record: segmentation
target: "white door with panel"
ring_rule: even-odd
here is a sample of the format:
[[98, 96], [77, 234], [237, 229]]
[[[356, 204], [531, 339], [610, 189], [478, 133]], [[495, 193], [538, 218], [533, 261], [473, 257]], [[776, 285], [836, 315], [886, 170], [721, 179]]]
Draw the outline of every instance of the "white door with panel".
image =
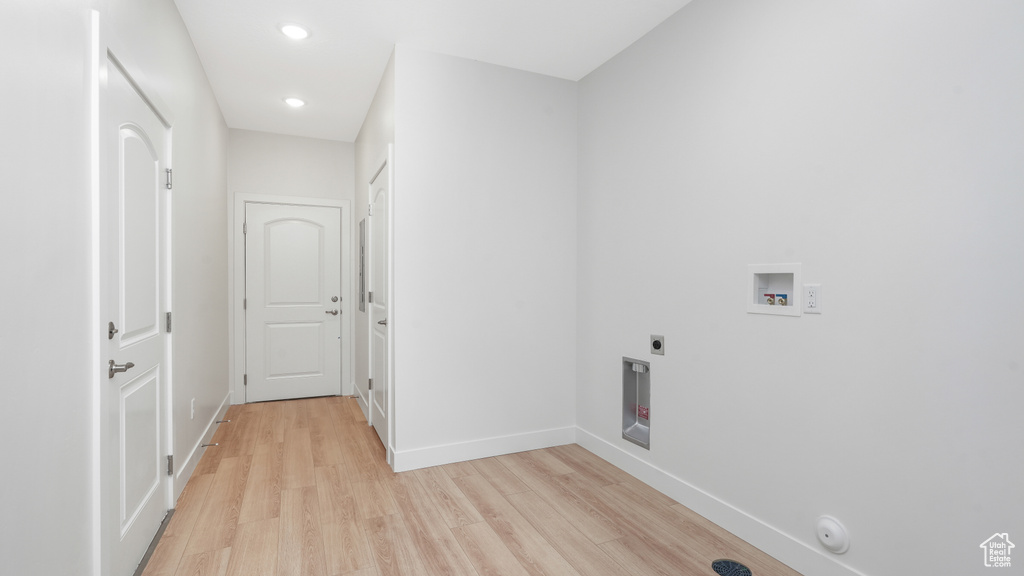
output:
[[246, 402], [334, 395], [341, 394], [342, 322], [343, 306], [341, 284], [341, 212], [340, 208], [275, 204], [245, 203], [245, 264]]
[[124, 71], [108, 58], [106, 85], [101, 92], [100, 149], [100, 299], [102, 384], [101, 391], [101, 516], [104, 562], [112, 576], [128, 576], [134, 572], [169, 508], [169, 484], [164, 404], [167, 394], [167, 341], [164, 330], [164, 312], [168, 309], [165, 242], [168, 223], [164, 217], [168, 200], [166, 154], [169, 146], [167, 127], [129, 81]]
[[370, 258], [369, 289], [371, 296], [369, 304], [370, 338], [370, 375], [373, 387], [370, 391], [370, 421], [387, 450], [389, 461], [392, 455], [389, 442], [390, 426], [390, 329], [388, 324], [390, 303], [389, 208], [391, 193], [390, 160], [382, 167], [369, 186], [371, 200], [369, 246]]

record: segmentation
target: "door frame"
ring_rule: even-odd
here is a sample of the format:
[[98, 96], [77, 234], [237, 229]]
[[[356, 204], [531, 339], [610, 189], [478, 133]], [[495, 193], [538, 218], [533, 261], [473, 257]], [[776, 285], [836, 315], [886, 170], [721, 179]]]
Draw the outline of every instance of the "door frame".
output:
[[342, 312], [341, 319], [342, 348], [341, 395], [353, 394], [353, 331], [352, 316], [357, 312], [357, 304], [352, 297], [354, 285], [351, 248], [352, 244], [351, 200], [245, 193], [234, 193], [229, 216], [232, 223], [229, 245], [232, 261], [228, 284], [231, 305], [229, 309], [229, 377], [231, 384], [231, 404], [241, 404], [245, 402], [245, 388], [243, 382], [245, 371], [245, 316], [243, 305], [245, 294], [245, 236], [242, 231], [245, 218], [245, 204], [250, 203], [339, 208], [341, 212], [341, 232]]
[[[98, 10], [89, 10], [90, 43], [88, 59], [89, 81], [89, 137], [90, 159], [89, 190], [90, 196], [91, 314], [94, 330], [91, 341], [92, 373], [91, 412], [93, 416], [91, 431], [91, 449], [95, 465], [92, 471], [92, 535], [91, 546], [94, 552], [91, 573], [97, 576], [110, 575], [112, 547], [106, 537], [103, 513], [104, 473], [102, 462], [104, 409], [101, 387], [107, 386], [106, 323], [102, 316], [105, 297], [102, 278], [103, 254], [101, 209], [103, 205], [103, 159], [102, 140], [103, 100], [111, 66], [116, 66], [165, 127], [165, 167], [173, 168], [174, 117], [170, 109], [142, 68], [130, 56], [131, 50], [111, 31]], [[168, 190], [161, 199], [163, 233], [161, 240], [161, 314], [173, 311], [173, 190]], [[161, 444], [163, 455], [174, 455], [173, 382], [173, 333], [165, 333], [164, 338], [164, 352], [160, 401], [162, 415]], [[163, 497], [166, 510], [172, 510], [183, 486], [177, 486], [178, 476], [166, 476]]]

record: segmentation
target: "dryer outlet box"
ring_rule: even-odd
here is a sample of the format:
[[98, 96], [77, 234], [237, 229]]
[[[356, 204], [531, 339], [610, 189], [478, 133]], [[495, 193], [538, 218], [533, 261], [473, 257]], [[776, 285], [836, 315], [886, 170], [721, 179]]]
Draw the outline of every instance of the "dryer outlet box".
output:
[[651, 343], [650, 341], [651, 349], [651, 353], [657, 355], [664, 355], [665, 337], [661, 335], [651, 335]]

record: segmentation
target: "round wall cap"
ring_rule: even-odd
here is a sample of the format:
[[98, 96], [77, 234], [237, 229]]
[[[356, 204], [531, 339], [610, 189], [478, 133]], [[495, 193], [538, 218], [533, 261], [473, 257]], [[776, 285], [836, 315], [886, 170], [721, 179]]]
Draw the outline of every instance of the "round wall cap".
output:
[[831, 552], [837, 554], [845, 553], [848, 549], [850, 543], [848, 534], [845, 528], [839, 521], [832, 517], [826, 515], [819, 518], [817, 522], [817, 536], [822, 545]]

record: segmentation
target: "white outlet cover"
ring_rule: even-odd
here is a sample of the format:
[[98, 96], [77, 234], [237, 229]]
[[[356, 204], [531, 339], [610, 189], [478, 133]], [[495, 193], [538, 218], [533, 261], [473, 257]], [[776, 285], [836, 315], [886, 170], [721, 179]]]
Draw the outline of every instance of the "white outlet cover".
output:
[[819, 518], [817, 522], [817, 536], [822, 545], [831, 552], [837, 554], [845, 553], [849, 548], [850, 542], [848, 534], [845, 528], [838, 520], [833, 517], [825, 515]]
[[[822, 291], [821, 284], [803, 284], [803, 312], [806, 314], [822, 314]], [[813, 301], [814, 307], [810, 307], [812, 301], [809, 297], [809, 293], [812, 289], [816, 297]]]

